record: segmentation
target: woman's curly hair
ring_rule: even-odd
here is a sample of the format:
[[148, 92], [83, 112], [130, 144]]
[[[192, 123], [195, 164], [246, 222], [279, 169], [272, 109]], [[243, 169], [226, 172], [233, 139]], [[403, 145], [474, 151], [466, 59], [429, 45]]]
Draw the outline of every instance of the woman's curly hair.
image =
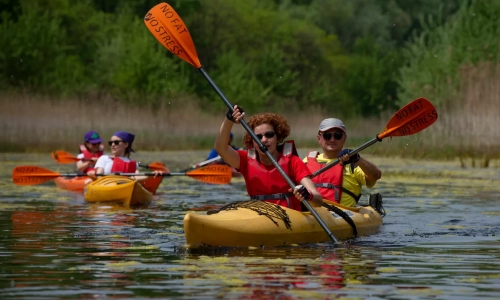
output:
[[[290, 126], [286, 120], [283, 116], [272, 113], [265, 113], [252, 116], [247, 123], [253, 132], [254, 128], [263, 124], [269, 124], [273, 127], [275, 132], [277, 136], [278, 144], [283, 143], [284, 139], [290, 135]], [[253, 140], [251, 136], [246, 132], [243, 138], [243, 143], [246, 147], [253, 148]]]

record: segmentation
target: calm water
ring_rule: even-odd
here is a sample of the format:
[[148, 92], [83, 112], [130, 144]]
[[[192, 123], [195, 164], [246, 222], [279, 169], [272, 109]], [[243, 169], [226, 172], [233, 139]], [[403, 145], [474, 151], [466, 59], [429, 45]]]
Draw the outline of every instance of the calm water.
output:
[[[72, 172], [71, 166], [55, 164], [49, 154], [0, 154], [0, 299], [107, 298], [222, 299], [500, 299], [500, 170], [496, 168], [484, 169], [460, 169], [458, 162], [438, 162], [369, 157], [385, 172], [375, 191], [382, 192], [387, 213], [381, 230], [378, 234], [349, 241], [342, 247], [332, 247], [330, 243], [271, 249], [209, 249], [193, 251], [186, 250], [182, 224], [183, 217], [189, 209], [247, 199], [242, 179], [233, 180], [232, 185], [207, 185], [188, 177], [165, 178], [152, 205], [146, 208], [133, 210], [125, 208], [87, 204], [81, 195], [56, 189], [52, 182], [37, 186], [17, 187], [11, 181], [12, 168], [19, 165], [39, 165], [58, 172]], [[157, 152], [135, 155], [142, 162], [162, 161], [174, 172], [204, 159], [205, 152]]]

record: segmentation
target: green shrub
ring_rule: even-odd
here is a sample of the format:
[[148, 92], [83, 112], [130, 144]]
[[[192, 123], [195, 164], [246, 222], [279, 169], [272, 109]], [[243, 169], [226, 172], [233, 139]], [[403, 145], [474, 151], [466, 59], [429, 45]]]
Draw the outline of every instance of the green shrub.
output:
[[483, 61], [497, 61], [500, 42], [500, 1], [473, 1], [470, 6], [464, 4], [453, 19], [441, 26], [433, 19], [421, 20], [424, 27], [422, 34], [414, 37], [413, 42], [408, 45], [404, 52], [404, 57], [407, 64], [401, 68], [400, 90], [399, 95], [400, 99], [411, 98], [417, 95], [424, 95], [437, 104], [457, 102], [460, 98], [457, 94], [460, 83], [460, 71], [461, 67]]

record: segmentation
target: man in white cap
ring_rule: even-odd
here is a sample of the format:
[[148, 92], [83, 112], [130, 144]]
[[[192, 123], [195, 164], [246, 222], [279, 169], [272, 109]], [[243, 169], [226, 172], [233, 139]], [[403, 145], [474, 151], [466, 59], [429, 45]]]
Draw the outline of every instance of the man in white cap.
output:
[[356, 154], [349, 158], [350, 149], [343, 149], [347, 136], [346, 130], [345, 126], [341, 120], [334, 118], [329, 118], [322, 121], [319, 127], [319, 131], [317, 136], [318, 142], [324, 152], [320, 154], [318, 151], [310, 151], [304, 161], [313, 173], [317, 171], [338, 158], [341, 163], [316, 176], [312, 179], [324, 199], [336, 202], [346, 206], [355, 207], [361, 195], [362, 186], [364, 185], [370, 188], [374, 186], [377, 180], [381, 179], [381, 171], [372, 163]]

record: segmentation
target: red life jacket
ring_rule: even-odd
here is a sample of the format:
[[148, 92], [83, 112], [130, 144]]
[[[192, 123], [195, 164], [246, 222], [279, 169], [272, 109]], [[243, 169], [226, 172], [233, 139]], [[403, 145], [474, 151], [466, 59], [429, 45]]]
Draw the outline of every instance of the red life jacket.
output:
[[[248, 154], [248, 172], [246, 180], [248, 180], [247, 191], [251, 199], [256, 200], [262, 200], [300, 211], [301, 209], [300, 201], [295, 198], [292, 193], [288, 192], [290, 186], [277, 169], [268, 170], [257, 161], [256, 151], [253, 147], [247, 150]], [[291, 157], [297, 153], [293, 141], [286, 141], [283, 146], [281, 156], [277, 162], [283, 170], [285, 174], [290, 174], [291, 170], [290, 161], [291, 163]], [[270, 194], [270, 192], [279, 192], [276, 194]]]
[[[344, 167], [339, 164], [312, 178], [312, 180], [320, 193], [323, 197], [325, 199], [339, 203], [343, 192], [349, 195], [356, 200], [356, 204], [359, 200], [362, 194], [356, 195], [351, 191], [343, 187], [342, 188], [343, 178], [343, 173]], [[307, 160], [308, 160], [307, 165], [311, 172], [313, 173], [327, 165], [325, 164], [320, 164], [317, 160], [317, 156], [320, 154], [316, 151], [312, 151], [308, 153]], [[352, 173], [356, 167], [355, 163], [351, 163], [350, 166]]]
[[[80, 151], [83, 155], [83, 158], [86, 159], [90, 159], [95, 157], [98, 158], [104, 154], [103, 149], [104, 151], [104, 147], [101, 143], [99, 151], [97, 153], [93, 153], [89, 152], [86, 146], [82, 144], [79, 147]], [[82, 171], [84, 172], [82, 173], [86, 173], [90, 171], [96, 169], [93, 167], [89, 167]]]
[[[322, 173], [311, 179], [316, 185], [318, 191], [322, 196], [325, 199], [339, 203], [342, 195], [342, 191], [343, 171], [344, 166], [338, 164]], [[322, 168], [327, 164], [321, 164], [317, 161], [318, 151], [310, 151], [307, 156], [307, 165], [310, 171], [313, 173]]]
[[135, 173], [137, 168], [137, 162], [133, 160], [128, 161], [130, 162], [125, 162], [125, 161], [119, 158], [113, 158], [113, 164], [111, 169], [111, 173], [117, 173], [115, 172], [126, 173]]

